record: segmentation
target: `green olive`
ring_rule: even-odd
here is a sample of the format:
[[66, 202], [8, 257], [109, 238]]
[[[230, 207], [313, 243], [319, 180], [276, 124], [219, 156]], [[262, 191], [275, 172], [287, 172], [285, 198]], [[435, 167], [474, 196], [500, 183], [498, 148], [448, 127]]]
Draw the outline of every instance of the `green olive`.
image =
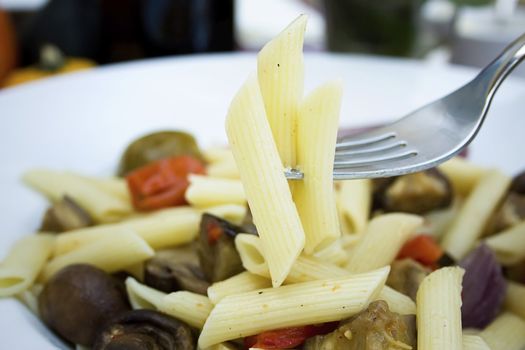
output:
[[143, 136], [131, 143], [125, 151], [120, 161], [118, 172], [118, 176], [124, 176], [131, 171], [147, 164], [153, 161], [169, 157], [187, 155], [195, 157], [202, 160], [203, 158], [196, 141], [193, 136], [187, 133], [179, 131], [160, 131]]

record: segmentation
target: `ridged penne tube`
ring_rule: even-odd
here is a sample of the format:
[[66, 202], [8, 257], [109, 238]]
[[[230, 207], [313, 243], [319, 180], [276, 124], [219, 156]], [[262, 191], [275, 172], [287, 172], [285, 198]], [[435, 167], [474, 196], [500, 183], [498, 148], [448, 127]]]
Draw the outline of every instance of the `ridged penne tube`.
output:
[[98, 222], [112, 222], [120, 220], [125, 217], [130, 215], [133, 211], [130, 202], [109, 193], [101, 189], [91, 181], [86, 179], [82, 176], [69, 173], [41, 169], [37, 170], [35, 169], [25, 173], [23, 177], [24, 182], [47, 197], [52, 201], [58, 201], [66, 194], [72, 198]]
[[205, 160], [209, 163], [216, 163], [221, 162], [225, 160], [229, 160], [234, 161], [233, 155], [230, 149], [223, 147], [212, 147], [207, 149], [206, 149], [202, 152]]
[[222, 281], [214, 283], [208, 288], [207, 293], [210, 300], [213, 304], [216, 304], [223, 298], [230, 295], [238, 294], [254, 290], [267, 288], [271, 287], [271, 283], [269, 279], [258, 275], [253, 274], [247, 271], [246, 271]]
[[92, 183], [101, 190], [109, 194], [127, 202], [131, 204], [130, 194], [125, 179], [113, 177], [103, 178], [85, 176], [81, 176]]
[[504, 195], [510, 183], [510, 177], [498, 171], [490, 171], [480, 179], [475, 187], [466, 199], [457, 216], [444, 236], [442, 243], [443, 248], [455, 259], [459, 260], [465, 256], [468, 251], [473, 247], [476, 241], [481, 235], [490, 216]]
[[416, 300], [417, 312], [417, 348], [424, 350], [441, 350], [445, 349], [456, 350], [461, 350], [463, 345], [462, 336], [461, 313], [461, 301], [462, 279], [464, 274], [464, 270], [458, 267], [444, 267], [433, 272], [424, 278], [418, 289]]
[[284, 166], [295, 166], [296, 133], [296, 120], [300, 101], [303, 95], [304, 75], [304, 69], [302, 48], [307, 19], [306, 15], [301, 15], [286, 28], [275, 38], [266, 44], [258, 54], [257, 63], [257, 74], [264, 105], [276, 145]]
[[247, 205], [229, 204], [224, 205], [220, 205], [202, 209], [202, 213], [208, 213], [219, 217], [231, 222], [232, 223], [237, 225], [241, 225], [246, 215], [247, 211]]
[[307, 255], [325, 247], [340, 236], [340, 231], [333, 179], [333, 167], [342, 93], [342, 85], [339, 81], [326, 84], [318, 88], [305, 98], [300, 107], [297, 125], [297, 165], [304, 173], [304, 179], [295, 183], [293, 195], [306, 237], [304, 250]]
[[505, 309], [519, 316], [525, 320], [525, 285], [511, 281], [507, 281], [507, 285], [506, 296], [504, 301], [504, 305]]
[[49, 257], [51, 256], [55, 239], [54, 235], [41, 233], [24, 237], [20, 239], [16, 242], [0, 265], [0, 297], [6, 297], [13, 296], [29, 288], [35, 280]]
[[234, 155], [252, 214], [262, 241], [264, 253], [271, 274], [273, 286], [280, 286], [285, 279], [294, 261], [303, 249], [305, 240], [304, 232], [283, 171], [283, 167], [268, 123], [260, 90], [256, 79], [252, 76], [241, 88], [231, 103], [226, 122], [226, 129], [231, 149]]
[[228, 204], [246, 205], [246, 198], [242, 183], [238, 180], [216, 178], [208, 176], [196, 175], [189, 175], [188, 177], [190, 184], [185, 193], [186, 200], [193, 206], [202, 208], [207, 207]]
[[423, 221], [421, 217], [415, 215], [398, 213], [380, 215], [371, 220], [366, 231], [361, 239], [352, 250], [346, 268], [355, 273], [369, 271], [389, 264], [394, 260], [403, 244], [414, 235], [415, 230], [421, 225]]
[[34, 284], [29, 288], [24, 290], [20, 293], [15, 296], [20, 301], [34, 314], [39, 316], [38, 298], [43, 288], [43, 284]]
[[128, 298], [133, 309], [158, 309], [162, 303], [163, 299], [167, 294], [143, 284], [131, 277], [128, 277], [125, 282]]
[[343, 265], [347, 262], [348, 258], [348, 254], [343, 247], [341, 239], [338, 239], [328, 246], [323, 249], [316, 252], [311, 256], [321, 261], [322, 261], [334, 264], [339, 266]]
[[456, 157], [440, 165], [439, 169], [448, 177], [452, 184], [455, 193], [464, 196], [468, 195], [472, 189], [476, 186], [478, 181], [487, 173], [487, 169], [478, 166], [471, 163], [460, 157]]
[[370, 179], [361, 179], [357, 180], [340, 181], [340, 188], [337, 194], [338, 200], [337, 202], [341, 220], [341, 226], [344, 228], [343, 233], [359, 233], [364, 232], [369, 220], [370, 215], [372, 192], [372, 183]]
[[186, 291], [179, 291], [168, 294], [164, 297], [159, 307], [159, 311], [163, 312], [183, 321], [189, 325], [201, 330], [214, 306], [206, 296]]
[[505, 312], [501, 314], [479, 334], [482, 337], [492, 350], [523, 350], [525, 347], [525, 321], [519, 317], [509, 312]]
[[138, 263], [147, 259], [154, 255], [154, 251], [143, 238], [131, 231], [122, 231], [120, 232], [113, 232], [112, 234], [82, 246], [77, 249], [56, 257], [51, 260], [45, 267], [42, 273], [43, 280], [46, 281], [57, 272], [66, 266], [79, 263], [84, 263], [93, 265], [109, 273], [118, 271], [128, 266]]
[[101, 225], [75, 230], [59, 235], [57, 238], [54, 251], [55, 256], [67, 253], [82, 246], [110, 236], [117, 232], [126, 231], [131, 231], [135, 232], [145, 240], [149, 245], [155, 249], [172, 246], [185, 244], [191, 242], [197, 234], [201, 215], [199, 211], [189, 207], [178, 207], [158, 211], [141, 217], [126, 220], [119, 223]]
[[327, 322], [339, 320], [349, 317], [361, 311], [380, 293], [390, 269], [386, 267], [381, 269], [367, 273], [344, 278], [315, 281], [259, 290], [230, 296], [223, 298], [215, 307], [208, 318], [200, 335], [198, 345], [203, 348], [229, 340], [256, 334], [267, 330]]
[[491, 350], [485, 341], [480, 336], [476, 335], [467, 334], [463, 333], [463, 345], [462, 349], [465, 350]]
[[423, 226], [422, 224], [417, 231], [418, 234], [424, 234], [429, 235], [439, 241], [445, 233], [450, 227], [452, 223], [457, 215], [462, 204], [460, 198], [457, 196], [452, 205], [444, 209], [436, 210], [427, 213], [423, 216], [424, 220]]
[[[315, 258], [310, 256], [299, 256], [293, 266], [285, 282], [285, 283], [290, 284], [327, 279], [344, 278], [352, 275], [351, 272], [338, 266]], [[260, 251], [260, 243], [257, 236], [243, 234], [236, 237], [241, 237], [242, 243], [237, 245], [244, 267], [253, 274], [266, 278], [269, 276], [268, 268]], [[415, 314], [416, 307], [414, 302], [407, 296], [394, 290], [388, 286], [384, 286], [377, 298], [377, 299], [386, 301], [391, 311], [403, 314]]]
[[376, 300], [383, 300], [387, 302], [390, 311], [403, 315], [416, 315], [416, 305], [414, 301], [410, 297], [391, 288], [385, 285], [378, 296]]
[[206, 170], [208, 175], [214, 177], [232, 179], [239, 179], [240, 177], [235, 161], [233, 159], [231, 160], [228, 159], [214, 163], [208, 165]]
[[500, 233], [491, 236], [486, 239], [485, 242], [494, 252], [499, 262], [503, 265], [513, 265], [525, 259], [525, 220], [522, 223], [515, 225]]

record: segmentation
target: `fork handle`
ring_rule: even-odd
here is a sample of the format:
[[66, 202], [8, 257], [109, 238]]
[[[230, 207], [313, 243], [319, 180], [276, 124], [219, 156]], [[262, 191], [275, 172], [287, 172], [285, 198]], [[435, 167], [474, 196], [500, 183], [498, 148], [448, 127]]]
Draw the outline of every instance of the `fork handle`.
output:
[[484, 85], [485, 89], [486, 97], [489, 103], [492, 99], [496, 91], [507, 76], [511, 73], [514, 68], [522, 62], [525, 57], [525, 34], [523, 34], [503, 50], [503, 52], [493, 61], [479, 73], [474, 80]]

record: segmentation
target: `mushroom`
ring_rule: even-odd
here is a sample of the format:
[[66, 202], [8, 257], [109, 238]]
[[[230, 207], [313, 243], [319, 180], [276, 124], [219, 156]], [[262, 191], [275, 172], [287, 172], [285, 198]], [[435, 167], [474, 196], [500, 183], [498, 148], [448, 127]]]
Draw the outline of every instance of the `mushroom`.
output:
[[39, 308], [42, 319], [47, 325], [65, 339], [73, 343], [89, 346], [93, 343], [97, 330], [105, 321], [130, 309], [127, 301], [123, 285], [101, 270], [93, 266], [79, 264], [65, 267], [53, 276], [44, 287], [38, 299]]
[[404, 212], [418, 214], [423, 214], [436, 209], [444, 208], [450, 205], [453, 198], [452, 187], [448, 178], [437, 169], [431, 169], [426, 171], [385, 179], [379, 179], [374, 182], [374, 207], [389, 212]]
[[97, 334], [93, 347], [94, 350], [139, 350], [148, 349], [171, 350], [185, 350], [196, 349], [196, 341], [189, 326], [182, 322], [172, 317], [153, 310], [133, 310], [122, 314], [113, 319], [102, 327]]
[[199, 264], [199, 259], [195, 250], [191, 245], [187, 246], [158, 251], [152, 259], [148, 260], [145, 264], [145, 274], [144, 279], [146, 284], [154, 288], [168, 293], [180, 290], [185, 290], [199, 294], [206, 295], [209, 284], [206, 280]]
[[243, 271], [242, 263], [239, 255], [235, 247], [234, 238], [238, 233], [243, 232], [241, 228], [232, 224], [227, 221], [210, 214], [203, 214], [201, 221], [197, 249], [201, 267], [208, 281], [213, 282], [221, 281]]
[[65, 195], [61, 200], [53, 204], [46, 212], [43, 219], [40, 231], [47, 232], [56, 232], [58, 233], [90, 226], [94, 223], [89, 214], [69, 196]]
[[431, 271], [431, 270], [411, 259], [395, 260], [391, 265], [391, 271], [386, 282], [386, 284], [399, 292], [409, 296], [412, 300], [416, 301], [416, 296], [419, 286], [423, 280]]

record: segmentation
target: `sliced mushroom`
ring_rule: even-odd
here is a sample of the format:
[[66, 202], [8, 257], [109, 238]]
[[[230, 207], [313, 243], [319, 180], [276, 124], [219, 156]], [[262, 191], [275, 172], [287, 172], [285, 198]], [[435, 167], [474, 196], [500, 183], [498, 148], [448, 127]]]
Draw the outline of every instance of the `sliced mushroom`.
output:
[[[347, 320], [341, 321], [340, 325], [334, 332], [324, 335], [318, 335], [307, 340], [303, 350], [322, 350], [326, 349], [335, 350], [367, 350], [408, 348], [415, 346], [416, 341], [415, 328], [415, 318], [411, 317], [405, 317], [390, 311], [385, 301], [379, 300], [371, 303], [367, 309]], [[400, 347], [403, 343], [406, 347]]]
[[42, 319], [49, 327], [70, 342], [88, 346], [93, 343], [97, 329], [110, 319], [130, 309], [123, 286], [117, 281], [103, 271], [93, 266], [80, 264], [67, 266], [54, 275], [47, 283], [39, 296], [39, 308]]
[[134, 310], [122, 314], [113, 319], [104, 326], [98, 333], [93, 346], [93, 350], [142, 350], [146, 349], [171, 350], [187, 350], [196, 349], [196, 341], [189, 326], [182, 322], [172, 317], [156, 311], [148, 310]]
[[46, 212], [44, 216], [40, 231], [49, 232], [56, 232], [58, 233], [90, 226], [93, 225], [93, 221], [87, 212], [69, 196], [65, 195], [61, 200], [53, 204]]
[[379, 179], [374, 182], [374, 207], [388, 212], [405, 212], [417, 214], [423, 214], [436, 209], [444, 208], [450, 205], [453, 198], [452, 187], [448, 178], [437, 169], [432, 169], [426, 171], [397, 177], [388, 179]]
[[412, 259], [403, 259], [395, 261], [391, 264], [391, 270], [386, 283], [395, 290], [409, 296], [412, 300], [416, 300], [417, 291], [421, 282], [431, 271], [427, 268]]
[[234, 240], [235, 236], [243, 230], [239, 227], [234, 225], [225, 220], [209, 214], [203, 214], [200, 225], [200, 233], [197, 248], [201, 267], [208, 281], [213, 282], [221, 281], [243, 271], [242, 263], [239, 255], [235, 247]]
[[182, 247], [158, 251], [153, 258], [146, 262], [145, 267], [145, 283], [150, 286], [157, 289], [168, 293], [180, 290], [185, 290], [196, 293], [206, 295], [209, 284], [205, 279], [204, 274], [200, 268], [198, 255], [193, 247], [189, 245]]

